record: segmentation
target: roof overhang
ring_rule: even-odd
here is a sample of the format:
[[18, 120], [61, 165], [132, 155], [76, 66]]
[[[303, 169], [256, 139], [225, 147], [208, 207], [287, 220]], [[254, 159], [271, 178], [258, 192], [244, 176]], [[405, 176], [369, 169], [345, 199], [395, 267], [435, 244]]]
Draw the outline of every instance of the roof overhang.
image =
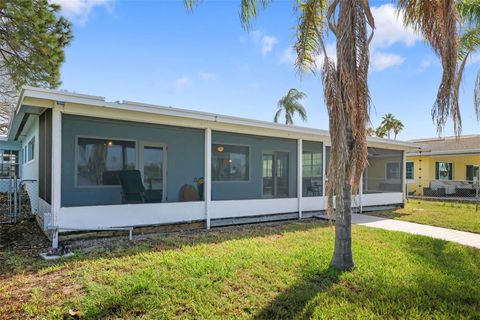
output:
[[480, 148], [477, 149], [472, 149], [454, 150], [434, 151], [428, 151], [430, 150], [415, 152], [407, 152], [408, 157], [409, 156], [418, 156], [425, 155], [423, 156], [429, 155], [427, 156], [448, 155], [462, 155], [479, 154], [480, 156]]
[[[245, 133], [249, 133], [249, 129], [255, 129], [255, 132], [263, 130], [273, 136], [275, 132], [282, 133], [288, 132], [290, 138], [301, 137], [306, 137], [319, 138], [327, 143], [330, 141], [329, 130], [324, 130], [283, 124], [203, 112], [170, 107], [128, 101], [116, 102], [107, 102], [104, 97], [80, 94], [63, 91], [46, 89], [26, 86], [22, 88], [21, 94], [18, 102], [14, 118], [11, 124], [9, 136], [17, 139], [21, 132], [28, 116], [34, 114], [40, 114], [47, 108], [52, 108], [56, 105], [60, 105], [65, 106], [69, 104], [96, 107], [107, 111], [112, 110], [133, 112], [132, 115], [139, 114], [148, 114], [165, 116], [176, 119], [180, 118], [197, 120], [202, 126], [198, 125], [199, 128], [209, 123], [227, 125], [244, 128]], [[399, 150], [418, 150], [419, 146], [415, 143], [383, 139], [375, 137], [367, 138], [369, 147], [385, 148]], [[137, 121], [134, 117], [130, 121]], [[89, 116], [96, 117], [93, 113]]]

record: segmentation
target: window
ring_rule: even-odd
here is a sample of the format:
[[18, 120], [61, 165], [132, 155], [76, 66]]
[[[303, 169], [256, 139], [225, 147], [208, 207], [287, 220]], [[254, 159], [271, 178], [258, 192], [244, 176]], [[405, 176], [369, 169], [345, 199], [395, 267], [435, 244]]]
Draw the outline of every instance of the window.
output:
[[409, 180], [413, 180], [414, 178], [414, 162], [412, 161], [408, 161], [410, 162], [406, 162], [406, 179]]
[[212, 181], [249, 181], [249, 146], [236, 146], [232, 145], [212, 144]]
[[318, 196], [322, 195], [323, 189], [322, 173], [323, 169], [323, 158], [322, 152], [314, 151], [303, 151], [302, 158], [302, 181], [303, 179], [302, 193], [304, 197], [313, 196]]
[[478, 181], [479, 179], [480, 166], [478, 165], [467, 165], [466, 168], [466, 180], [470, 181], [468, 182]]
[[453, 169], [452, 163], [442, 162], [436, 162], [435, 172], [436, 178], [436, 180], [452, 180], [452, 167]]
[[28, 143], [26, 147], [26, 162], [30, 162], [30, 161], [34, 160], [35, 144], [35, 137], [33, 137]]
[[121, 170], [128, 170], [135, 169], [136, 165], [136, 153], [135, 142], [131, 141], [124, 141], [104, 139], [82, 138], [78, 138], [77, 167], [77, 185], [82, 186], [115, 185], [119, 184], [117, 172]]
[[400, 180], [401, 178], [400, 162], [387, 162], [386, 167], [386, 179], [389, 180]]

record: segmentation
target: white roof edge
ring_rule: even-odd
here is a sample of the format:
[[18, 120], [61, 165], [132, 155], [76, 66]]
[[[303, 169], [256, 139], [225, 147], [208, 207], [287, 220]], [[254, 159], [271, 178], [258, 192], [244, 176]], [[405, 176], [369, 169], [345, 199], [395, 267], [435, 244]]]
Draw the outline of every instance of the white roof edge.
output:
[[461, 150], [453, 150], [437, 151], [433, 151], [413, 152], [407, 152], [407, 155], [411, 156], [422, 155], [440, 155], [459, 154], [463, 154], [480, 153], [480, 149], [465, 149]]
[[[289, 131], [293, 133], [312, 134], [329, 137], [329, 131], [320, 129], [274, 123], [265, 121], [211, 113], [171, 107], [128, 101], [122, 101], [121, 103], [113, 102], [105, 102], [105, 97], [73, 93], [64, 91], [24, 86], [21, 91], [17, 108], [21, 107], [21, 103], [26, 96], [31, 97], [63, 102], [76, 103], [110, 108], [168, 115], [187, 118], [192, 118], [207, 121], [241, 125], [268, 129]], [[410, 149], [419, 149], [418, 144], [402, 141], [384, 139], [376, 137], [368, 137], [367, 141], [372, 143], [388, 145], [393, 145]]]

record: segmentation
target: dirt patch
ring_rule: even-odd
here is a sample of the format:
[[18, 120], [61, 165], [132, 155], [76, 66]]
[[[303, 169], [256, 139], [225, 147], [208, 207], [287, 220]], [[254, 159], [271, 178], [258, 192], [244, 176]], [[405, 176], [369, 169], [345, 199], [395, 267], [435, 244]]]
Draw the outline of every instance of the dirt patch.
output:
[[13, 224], [0, 224], [0, 275], [9, 272], [12, 268], [11, 263], [9, 263], [9, 255], [14, 254], [22, 257], [23, 258], [30, 258], [38, 256], [39, 253], [46, 250], [50, 245], [49, 241], [40, 229], [35, 221], [31, 219], [25, 219]]

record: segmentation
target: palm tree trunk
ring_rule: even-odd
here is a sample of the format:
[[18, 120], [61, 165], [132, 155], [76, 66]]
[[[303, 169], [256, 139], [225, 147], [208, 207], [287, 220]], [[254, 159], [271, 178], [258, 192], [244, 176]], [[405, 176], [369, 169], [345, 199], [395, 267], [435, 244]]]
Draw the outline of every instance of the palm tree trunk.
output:
[[[334, 268], [341, 270], [351, 270], [354, 266], [352, 251], [351, 218], [352, 212], [351, 202], [352, 190], [348, 174], [346, 174], [343, 183], [343, 212], [336, 212], [335, 229], [335, 243], [334, 252], [331, 264]], [[353, 143], [352, 134], [352, 130], [350, 126], [347, 126], [346, 142], [351, 153]]]

